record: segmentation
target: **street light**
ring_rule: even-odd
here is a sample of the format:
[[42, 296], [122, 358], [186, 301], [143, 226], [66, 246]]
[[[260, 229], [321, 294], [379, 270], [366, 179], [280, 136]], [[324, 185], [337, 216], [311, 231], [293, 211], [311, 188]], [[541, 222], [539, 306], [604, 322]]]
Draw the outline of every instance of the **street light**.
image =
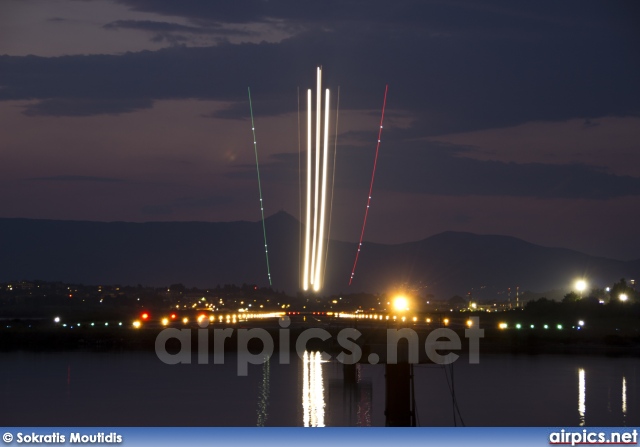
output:
[[582, 298], [583, 294], [583, 293], [587, 288], [587, 283], [584, 279], [580, 279], [576, 281], [574, 286], [577, 292], [579, 292], [580, 298]]
[[624, 302], [628, 300], [628, 296], [625, 294], [623, 293], [619, 295], [619, 297], [620, 301]]

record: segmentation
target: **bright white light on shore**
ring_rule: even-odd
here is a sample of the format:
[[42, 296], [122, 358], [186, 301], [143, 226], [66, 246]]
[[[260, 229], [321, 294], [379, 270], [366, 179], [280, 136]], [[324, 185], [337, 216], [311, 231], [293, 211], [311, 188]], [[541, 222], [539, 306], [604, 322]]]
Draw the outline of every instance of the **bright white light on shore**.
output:
[[624, 302], [628, 300], [628, 296], [625, 294], [623, 293], [619, 295], [619, 297], [620, 301]]
[[54, 320], [55, 323], [59, 323], [61, 321], [60, 318], [61, 317], [55, 317]]
[[409, 303], [407, 298], [402, 296], [401, 296], [394, 298], [393, 304], [394, 308], [398, 311], [404, 311], [408, 310], [408, 305]]
[[575, 282], [575, 289], [579, 292], [584, 292], [587, 288], [587, 283], [584, 279], [580, 279]]
[[583, 325], [584, 327], [585, 323], [583, 320], [579, 320], [578, 323], [578, 325], [582, 327]]

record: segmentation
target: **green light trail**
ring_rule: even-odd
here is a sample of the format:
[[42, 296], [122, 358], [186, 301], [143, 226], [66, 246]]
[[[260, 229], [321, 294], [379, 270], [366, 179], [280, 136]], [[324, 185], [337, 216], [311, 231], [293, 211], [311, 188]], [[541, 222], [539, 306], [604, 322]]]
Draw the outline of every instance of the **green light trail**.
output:
[[251, 120], [254, 148], [256, 163], [257, 179], [258, 177], [259, 196], [261, 213], [265, 252], [266, 261], [269, 284], [271, 287], [272, 283], [269, 261], [268, 251], [265, 222], [263, 201], [259, 167], [257, 147], [255, 132], [255, 128], [254, 121], [251, 98], [250, 88], [248, 87], [249, 104], [250, 108]]

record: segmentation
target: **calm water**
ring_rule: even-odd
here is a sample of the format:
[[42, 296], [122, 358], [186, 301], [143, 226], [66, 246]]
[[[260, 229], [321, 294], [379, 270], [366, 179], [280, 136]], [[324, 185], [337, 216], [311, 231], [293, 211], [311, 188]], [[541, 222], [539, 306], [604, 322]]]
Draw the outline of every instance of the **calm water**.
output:
[[[303, 361], [294, 356], [291, 365], [279, 365], [275, 356], [268, 364], [250, 366], [248, 377], [237, 377], [235, 358], [229, 357], [225, 365], [164, 365], [151, 353], [91, 353], [87, 352], [35, 353], [1, 353], [0, 388], [3, 404], [0, 408], [0, 425], [181, 426], [216, 426], [385, 425], [385, 371], [383, 365], [360, 365], [357, 370], [357, 382], [349, 384], [343, 380], [343, 365], [331, 362], [322, 362], [312, 353]], [[624, 358], [484, 355], [479, 365], [469, 365], [463, 357], [454, 363], [454, 388], [460, 413], [467, 426], [610, 426], [640, 426], [639, 372], [640, 359]], [[423, 426], [454, 426], [452, 399], [446, 371], [440, 366], [420, 365], [414, 368], [418, 423]]]

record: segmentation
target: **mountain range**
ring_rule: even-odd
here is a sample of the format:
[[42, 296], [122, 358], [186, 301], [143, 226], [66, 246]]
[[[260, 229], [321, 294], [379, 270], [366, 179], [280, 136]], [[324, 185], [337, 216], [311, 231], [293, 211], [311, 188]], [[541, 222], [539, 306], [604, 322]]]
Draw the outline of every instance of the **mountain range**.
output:
[[[248, 284], [269, 285], [261, 222], [160, 222], [138, 223], [41, 220], [3, 217], [0, 221], [0, 281], [31, 280], [61, 281], [72, 283], [164, 286], [178, 282], [190, 287], [213, 287], [219, 284]], [[593, 286], [605, 287], [623, 278], [636, 278], [640, 273], [640, 260], [622, 261], [592, 256], [568, 249], [544, 247], [511, 237], [447, 231], [419, 241], [392, 245], [364, 242], [353, 284], [347, 286], [358, 244], [334, 240], [330, 241], [323, 294], [367, 292], [390, 292], [405, 287], [442, 299], [469, 293], [478, 298], [506, 297], [508, 287], [515, 296], [515, 289], [538, 292], [569, 289], [576, 278], [585, 276]], [[299, 290], [300, 223], [284, 211], [266, 218], [270, 268], [274, 288], [293, 295]]]

